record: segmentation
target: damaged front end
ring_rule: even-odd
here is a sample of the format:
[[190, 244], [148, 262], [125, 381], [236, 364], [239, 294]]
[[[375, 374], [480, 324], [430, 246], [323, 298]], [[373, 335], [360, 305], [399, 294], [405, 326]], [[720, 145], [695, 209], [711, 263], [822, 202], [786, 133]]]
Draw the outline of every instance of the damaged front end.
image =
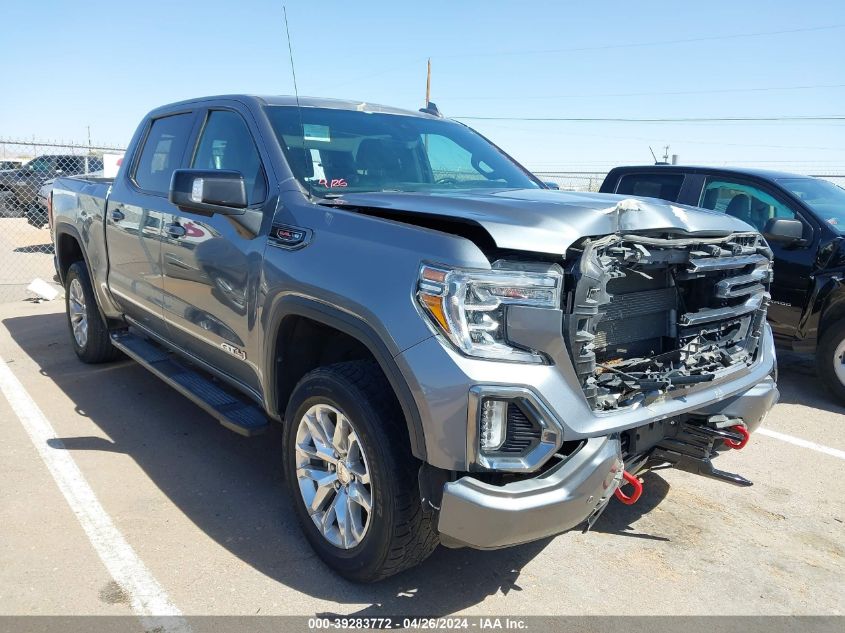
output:
[[592, 409], [599, 411], [615, 410], [649, 402], [677, 390], [688, 389], [754, 362], [764, 327], [772, 271], [771, 266], [772, 253], [758, 233], [748, 232], [708, 238], [691, 234], [615, 234], [597, 239], [585, 239], [571, 248], [568, 254], [564, 334], [578, 379]]

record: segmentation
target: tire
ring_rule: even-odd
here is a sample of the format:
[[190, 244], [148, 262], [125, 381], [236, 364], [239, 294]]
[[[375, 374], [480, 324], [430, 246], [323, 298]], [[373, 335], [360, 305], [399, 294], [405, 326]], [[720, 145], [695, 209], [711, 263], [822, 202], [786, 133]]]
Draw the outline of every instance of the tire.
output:
[[18, 202], [14, 195], [10, 192], [0, 191], [0, 217], [7, 218], [21, 218], [24, 214], [24, 210]]
[[95, 364], [114, 360], [119, 356], [119, 352], [112, 344], [108, 329], [98, 309], [94, 292], [85, 263], [80, 261], [71, 265], [65, 279], [65, 301], [70, 337], [75, 352], [79, 359], [86, 363]]
[[838, 398], [841, 402], [845, 403], [845, 319], [834, 324], [827, 329], [819, 341], [816, 353], [817, 372], [829, 391]]
[[[351, 361], [316, 369], [307, 374], [296, 386], [287, 406], [284, 437], [284, 468], [288, 491], [303, 532], [318, 556], [330, 567], [345, 578], [359, 582], [375, 582], [420, 563], [434, 551], [438, 542], [429, 514], [423, 513], [418, 484], [419, 461], [412, 456], [403, 414], [389, 384], [377, 364], [372, 361]], [[334, 468], [334, 498], [329, 490], [313, 516], [307, 507], [305, 495], [321, 489], [313, 478], [297, 476], [297, 466], [327, 468], [308, 472], [331, 473], [331, 464], [311, 455], [317, 442], [309, 443], [317, 436], [309, 431], [323, 413], [328, 417], [330, 429], [341, 424], [339, 414], [348, 422], [347, 440], [348, 452], [338, 451], [342, 458]], [[332, 515], [332, 504], [347, 497], [351, 500], [344, 514], [348, 528], [346, 543], [342, 543], [342, 531], [336, 514]], [[353, 499], [357, 490], [368, 488], [371, 512], [365, 512]], [[327, 516], [334, 519], [338, 529], [327, 534], [316, 525]], [[356, 442], [363, 457], [356, 461], [353, 455]], [[306, 414], [314, 411], [310, 427], [305, 420]], [[361, 470], [369, 476], [367, 484], [362, 484]], [[355, 522], [356, 508], [359, 521], [356, 535]], [[348, 470], [340, 462], [351, 464]]]
[[47, 209], [41, 206], [34, 206], [26, 211], [26, 217], [28, 224], [38, 229], [44, 228], [48, 224]]

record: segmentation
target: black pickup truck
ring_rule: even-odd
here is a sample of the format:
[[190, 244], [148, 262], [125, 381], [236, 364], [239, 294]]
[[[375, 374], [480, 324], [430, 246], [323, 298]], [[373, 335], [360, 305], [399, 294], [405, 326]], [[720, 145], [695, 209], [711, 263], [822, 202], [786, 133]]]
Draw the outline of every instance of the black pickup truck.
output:
[[845, 265], [845, 190], [828, 181], [791, 173], [752, 169], [651, 165], [618, 167], [609, 172], [601, 187], [600, 192], [652, 197], [713, 210], [737, 217], [760, 231], [768, 241], [774, 254], [774, 279], [771, 289], [772, 301], [768, 311], [768, 319], [779, 348], [815, 355], [819, 375], [839, 400], [845, 400], [845, 289], [842, 284]]

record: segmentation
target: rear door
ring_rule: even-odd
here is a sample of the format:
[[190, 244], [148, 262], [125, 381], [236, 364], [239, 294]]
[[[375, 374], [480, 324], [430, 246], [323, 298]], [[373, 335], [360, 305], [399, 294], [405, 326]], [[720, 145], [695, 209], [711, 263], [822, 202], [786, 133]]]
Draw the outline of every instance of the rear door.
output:
[[185, 111], [164, 116], [150, 121], [130, 169], [128, 181], [117, 183], [111, 194], [106, 215], [106, 234], [109, 257], [109, 288], [127, 316], [156, 334], [167, 335], [164, 322], [161, 259], [161, 242], [163, 221], [175, 208], [167, 199], [172, 172], [182, 164], [195, 121], [195, 111]]
[[791, 339], [794, 335], [812, 284], [813, 264], [816, 258], [811, 255], [818, 247], [816, 233], [812, 223], [801, 214], [794, 204], [772, 187], [754, 181], [724, 176], [708, 176], [698, 206], [732, 215], [746, 222], [762, 233], [771, 218], [798, 219], [804, 226], [804, 238], [807, 242], [806, 246], [785, 245], [775, 242], [769, 243], [774, 255], [774, 278], [771, 288], [772, 302], [768, 311], [768, 319], [776, 337]]
[[248, 111], [234, 104], [229, 108], [213, 108], [201, 112], [202, 127], [196, 145], [185, 161], [190, 168], [210, 170], [233, 170], [242, 173], [246, 184], [248, 207], [242, 215], [228, 216], [216, 214], [211, 217], [174, 208], [167, 216], [164, 228], [162, 254], [165, 314], [170, 338], [191, 355], [256, 393], [259, 389], [256, 359], [250, 357], [248, 342], [253, 326], [265, 239], [261, 231], [264, 218], [272, 214], [277, 196], [268, 189], [268, 162], [259, 147], [259, 136]]

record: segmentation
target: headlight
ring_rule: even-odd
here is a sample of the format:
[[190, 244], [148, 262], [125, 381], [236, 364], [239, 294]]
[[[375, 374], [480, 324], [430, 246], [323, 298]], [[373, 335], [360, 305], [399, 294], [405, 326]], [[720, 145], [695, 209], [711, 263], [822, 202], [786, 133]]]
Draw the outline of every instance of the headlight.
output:
[[543, 362], [543, 357], [535, 351], [515, 347], [507, 342], [507, 307], [514, 305], [529, 306], [556, 309], [560, 307], [563, 274], [560, 266], [499, 261], [493, 264], [492, 270], [474, 270], [449, 268], [424, 265], [420, 271], [417, 296], [421, 306], [434, 325], [461, 351], [470, 356], [493, 359], [537, 363]]

